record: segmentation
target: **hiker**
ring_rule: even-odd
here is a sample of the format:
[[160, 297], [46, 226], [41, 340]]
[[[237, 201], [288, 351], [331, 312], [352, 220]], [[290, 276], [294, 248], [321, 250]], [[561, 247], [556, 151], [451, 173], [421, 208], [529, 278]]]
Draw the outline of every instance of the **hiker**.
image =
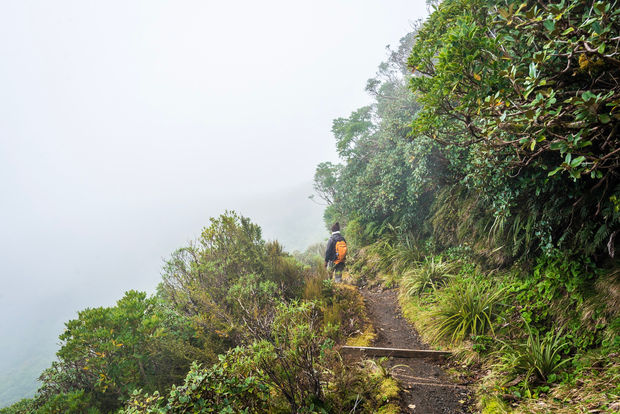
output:
[[340, 227], [337, 221], [331, 228], [332, 233], [330, 238], [328, 241], [325, 256], [325, 267], [333, 270], [333, 274], [335, 279], [335, 282], [340, 283], [342, 282], [342, 273], [345, 266], [345, 262], [347, 249], [346, 241], [340, 233]]

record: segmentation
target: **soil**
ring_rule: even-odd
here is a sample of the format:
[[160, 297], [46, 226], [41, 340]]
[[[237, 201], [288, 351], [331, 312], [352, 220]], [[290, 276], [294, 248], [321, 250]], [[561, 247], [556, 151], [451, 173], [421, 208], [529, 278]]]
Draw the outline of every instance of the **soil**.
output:
[[[416, 358], [390, 358], [387, 363], [393, 377], [402, 384], [401, 403], [401, 413], [429, 414], [450, 414], [471, 413], [469, 408], [471, 392], [468, 388], [455, 382], [441, 369], [447, 365], [438, 361]], [[364, 297], [368, 315], [373, 324], [377, 335], [373, 347], [384, 347], [414, 349], [428, 349], [428, 346], [421, 341], [416, 331], [403, 317], [398, 303], [396, 290], [383, 290], [379, 288], [362, 288], [361, 292]]]

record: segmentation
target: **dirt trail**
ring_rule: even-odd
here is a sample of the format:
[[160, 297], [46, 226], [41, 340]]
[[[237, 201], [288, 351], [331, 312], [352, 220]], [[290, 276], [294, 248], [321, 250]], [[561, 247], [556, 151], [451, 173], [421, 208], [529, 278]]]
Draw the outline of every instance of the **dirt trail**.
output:
[[[390, 358], [388, 365], [394, 378], [401, 382], [403, 389], [401, 401], [401, 412], [405, 413], [426, 414], [453, 414], [468, 413], [469, 390], [465, 387], [452, 382], [436, 362], [422, 359], [402, 358]], [[396, 290], [384, 290], [363, 288], [361, 292], [365, 299], [368, 315], [374, 326], [377, 336], [372, 346], [417, 349], [427, 349], [416, 332], [404, 318], [401, 313]]]

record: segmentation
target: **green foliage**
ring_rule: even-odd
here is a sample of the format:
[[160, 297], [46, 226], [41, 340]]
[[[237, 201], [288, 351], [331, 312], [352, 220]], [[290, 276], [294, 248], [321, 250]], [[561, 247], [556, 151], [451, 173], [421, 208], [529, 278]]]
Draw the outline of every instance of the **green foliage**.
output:
[[348, 235], [353, 244], [367, 244], [377, 239], [389, 226], [420, 227], [430, 203], [430, 193], [442, 174], [445, 162], [433, 140], [422, 138], [413, 142], [408, 137], [410, 120], [419, 108], [413, 94], [408, 90], [407, 83], [409, 75], [405, 62], [415, 35], [411, 33], [402, 38], [397, 50], [389, 50], [388, 60], [381, 64], [376, 77], [368, 81], [367, 90], [374, 99], [373, 104], [353, 111], [349, 117], [335, 119], [332, 129], [339, 154], [344, 161], [342, 165], [323, 163], [318, 166], [315, 176], [315, 187], [330, 205], [326, 211], [326, 220], [338, 219], [342, 223], [347, 224], [356, 221]]
[[73, 392], [57, 394], [53, 396], [40, 407], [36, 411], [37, 414], [98, 414], [100, 413], [99, 409], [95, 407], [91, 397], [82, 390], [74, 391]]
[[238, 348], [221, 357], [219, 362], [209, 369], [204, 369], [195, 363], [188, 374], [183, 385], [173, 387], [167, 399], [156, 393], [149, 395], [136, 390], [126, 408], [119, 412], [125, 414], [136, 414], [141, 413], [158, 414], [188, 412], [215, 413], [256, 413], [265, 412], [268, 406], [269, 395], [267, 387], [257, 378], [251, 375], [243, 375], [244, 357]]
[[11, 405], [4, 408], [0, 408], [0, 414], [22, 414], [31, 413], [35, 411], [35, 403], [34, 399], [25, 398]]
[[[300, 295], [304, 284], [303, 268], [294, 258], [283, 252], [282, 246], [276, 242], [265, 243], [261, 237], [261, 229], [247, 218], [229, 212], [211, 220], [211, 225], [204, 229], [198, 242], [176, 251], [166, 265], [163, 273], [162, 294], [182, 314], [189, 318], [197, 328], [214, 336], [212, 340], [219, 345], [215, 352], [221, 352], [231, 346], [239, 344], [246, 333], [244, 326], [243, 317], [251, 314], [259, 308], [267, 308], [272, 301], [262, 299], [274, 298], [278, 296], [290, 298]], [[254, 293], [260, 296], [253, 298]]]
[[209, 313], [215, 316], [222, 313], [222, 304], [225, 300], [229, 288], [239, 276], [246, 274], [259, 274], [263, 272], [266, 253], [265, 244], [261, 237], [261, 229], [248, 219], [233, 212], [211, 219], [211, 225], [203, 230], [198, 242], [176, 251], [164, 267], [163, 278], [163, 290], [170, 300], [189, 314], [196, 317], [196, 321], [210, 327], [212, 323], [201, 318], [200, 313]]
[[535, 376], [538, 380], [546, 382], [554, 382], [557, 378], [556, 374], [562, 366], [569, 362], [572, 358], [562, 358], [562, 354], [566, 352], [570, 346], [569, 342], [565, 337], [562, 329], [549, 331], [548, 334], [541, 338], [540, 332], [535, 332], [528, 326], [527, 337], [525, 343], [518, 342], [506, 344], [502, 350], [502, 358], [507, 367], [519, 374], [525, 374], [524, 380], [527, 385], [531, 376]]
[[484, 285], [476, 280], [465, 280], [443, 289], [437, 309], [433, 313], [434, 320], [433, 325], [436, 338], [440, 339], [447, 338], [454, 342], [460, 341], [470, 336], [484, 335], [489, 331], [494, 334], [493, 324], [500, 311], [500, 307], [504, 292], [500, 289]]
[[201, 348], [207, 343], [183, 318], [169, 312], [159, 304], [157, 298], [148, 298], [144, 292], [128, 291], [115, 307], [87, 309], [79, 312], [77, 319], [67, 322], [65, 331], [60, 335], [61, 347], [57, 354], [58, 360], [41, 375], [42, 385], [38, 393], [37, 400], [41, 410], [48, 405], [53, 413], [56, 406], [64, 404], [68, 407], [78, 406], [82, 398], [86, 405], [98, 407], [105, 411], [110, 411], [120, 406], [137, 387], [149, 390], [165, 389], [184, 376], [193, 359], [206, 361], [214, 356]]
[[462, 181], [470, 188], [476, 189], [506, 240], [514, 238], [517, 250], [524, 247], [526, 253], [534, 240], [540, 249], [561, 245], [589, 254], [602, 251], [613, 241], [611, 228], [617, 227], [619, 220], [613, 201], [618, 191], [618, 178], [613, 166], [618, 163], [617, 140], [613, 139], [619, 119], [618, 106], [620, 96], [618, 63], [615, 57], [618, 45], [608, 43], [619, 35], [620, 14], [612, 4], [604, 2], [561, 1], [547, 4], [477, 0], [448, 0], [441, 3], [419, 30], [408, 63], [417, 75], [411, 78], [411, 86], [423, 105], [414, 122], [414, 135], [429, 135], [448, 152], [452, 168], [461, 172]]
[[430, 260], [427, 258], [417, 266], [410, 269], [404, 272], [401, 281], [401, 285], [404, 291], [407, 296], [412, 296], [421, 294], [429, 289], [435, 290], [443, 286], [449, 278], [453, 277], [453, 273], [455, 269], [454, 263], [446, 262], [440, 257], [431, 257]]
[[326, 247], [326, 243], [324, 242], [322, 243], [316, 243], [306, 248], [306, 250], [302, 252], [294, 252], [293, 254], [296, 259], [301, 263], [312, 268], [312, 271], [315, 272], [319, 271], [324, 265], [324, 258]]
[[556, 321], [565, 326], [567, 337], [572, 338], [573, 346], [579, 349], [586, 349], [600, 344], [604, 336], [602, 332], [609, 324], [611, 315], [606, 315], [604, 303], [594, 300], [598, 297], [594, 282], [600, 272], [588, 259], [574, 257], [557, 251], [550, 255], [539, 258], [532, 271], [506, 285], [507, 291], [514, 296], [516, 306], [508, 310], [514, 312], [535, 330], [548, 331]]
[[326, 203], [331, 204], [334, 202], [336, 196], [336, 192], [335, 188], [340, 174], [341, 166], [328, 162], [324, 162], [317, 166], [314, 178], [314, 189], [321, 199], [323, 199]]
[[[615, 256], [620, 225], [620, 183], [617, 167], [620, 162], [617, 133], [620, 116], [620, 66], [619, 62], [620, 12], [617, 2], [569, 0], [542, 2], [479, 0], [446, 0], [434, 4], [432, 15], [401, 43], [400, 53], [393, 53], [366, 87], [376, 101], [335, 122], [334, 134], [342, 165], [333, 168], [329, 187], [331, 196], [326, 216], [343, 221], [356, 252], [350, 267], [360, 278], [394, 280], [401, 276], [401, 300], [416, 318], [424, 336], [431, 327], [438, 339], [452, 341], [491, 366], [492, 376], [503, 377], [490, 362], [499, 353], [515, 374], [550, 383], [527, 391], [526, 396], [538, 398], [561, 388], [552, 384], [559, 369], [573, 370], [563, 380], [578, 388], [584, 381], [573, 357], [599, 350], [609, 355], [597, 367], [609, 365], [619, 340], [620, 300]], [[438, 266], [430, 257], [437, 255], [476, 263], [452, 270], [432, 270]], [[509, 410], [496, 393], [487, 407]], [[609, 392], [612, 386], [592, 380], [591, 390], [599, 386]], [[409, 74], [402, 63], [407, 55]], [[546, 400], [556, 410], [559, 404]], [[585, 371], [596, 372], [592, 364]], [[608, 404], [588, 408], [607, 408]]]
[[[41, 375], [42, 386], [35, 400], [25, 401], [12, 407], [10, 413], [114, 412], [127, 403], [122, 413], [225, 412], [331, 412], [335, 409], [347, 411], [373, 413], [390, 403], [378, 397], [376, 385], [383, 381], [363, 367], [347, 367], [334, 349], [336, 341], [343, 340], [362, 329], [361, 300], [354, 290], [332, 284], [321, 261], [304, 265], [286, 253], [278, 242], [265, 243], [260, 237], [260, 228], [232, 212], [211, 220], [198, 242], [175, 252], [167, 264], [157, 296], [149, 297], [143, 292], [129, 291], [114, 307], [87, 309], [80, 312], [78, 318], [67, 323], [57, 361]], [[226, 353], [211, 368], [202, 368], [218, 359], [214, 353]]]
[[126, 414], [149, 413], [207, 412], [245, 412], [249, 413], [278, 412], [352, 412], [371, 413], [387, 403], [378, 394], [377, 384], [382, 384], [383, 377], [368, 372], [356, 366], [348, 366], [339, 359], [333, 348], [334, 327], [321, 323], [322, 317], [320, 308], [316, 302], [293, 302], [289, 304], [278, 304], [272, 319], [266, 324], [257, 324], [253, 326], [254, 341], [246, 346], [236, 348], [219, 357], [219, 362], [207, 369], [194, 365], [186, 378], [184, 385], [173, 387], [167, 398], [154, 394], [135, 392], [127, 408], [121, 412]]

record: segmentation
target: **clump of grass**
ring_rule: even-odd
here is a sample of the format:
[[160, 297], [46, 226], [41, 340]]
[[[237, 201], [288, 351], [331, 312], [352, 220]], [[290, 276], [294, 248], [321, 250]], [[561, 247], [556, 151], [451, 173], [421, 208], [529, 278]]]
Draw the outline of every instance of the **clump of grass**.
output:
[[501, 351], [503, 354], [502, 358], [507, 366], [519, 374], [525, 374], [525, 382], [528, 382], [533, 375], [536, 379], [545, 382], [549, 381], [553, 383], [555, 374], [562, 366], [569, 362], [573, 358], [562, 358], [562, 352], [571, 345], [564, 336], [562, 328], [551, 332], [541, 338], [539, 331], [533, 332], [529, 325], [527, 325], [528, 335], [525, 343], [518, 343], [509, 344], [505, 343]]
[[411, 243], [405, 242], [407, 243], [400, 243], [390, 250], [389, 256], [392, 272], [399, 275], [404, 270], [415, 266], [419, 263], [421, 256], [420, 251]]
[[429, 289], [435, 290], [443, 286], [448, 280], [454, 276], [455, 264], [444, 261], [441, 257], [426, 259], [415, 267], [408, 270], [403, 274], [401, 281], [404, 293], [410, 297], [419, 295]]
[[435, 340], [449, 339], [453, 344], [460, 341], [471, 335], [483, 335], [490, 331], [494, 336], [493, 323], [499, 313], [500, 301], [504, 292], [501, 288], [497, 290], [493, 288], [484, 286], [474, 280], [465, 280], [442, 291], [441, 299], [438, 303], [436, 310], [432, 311], [434, 334]]

